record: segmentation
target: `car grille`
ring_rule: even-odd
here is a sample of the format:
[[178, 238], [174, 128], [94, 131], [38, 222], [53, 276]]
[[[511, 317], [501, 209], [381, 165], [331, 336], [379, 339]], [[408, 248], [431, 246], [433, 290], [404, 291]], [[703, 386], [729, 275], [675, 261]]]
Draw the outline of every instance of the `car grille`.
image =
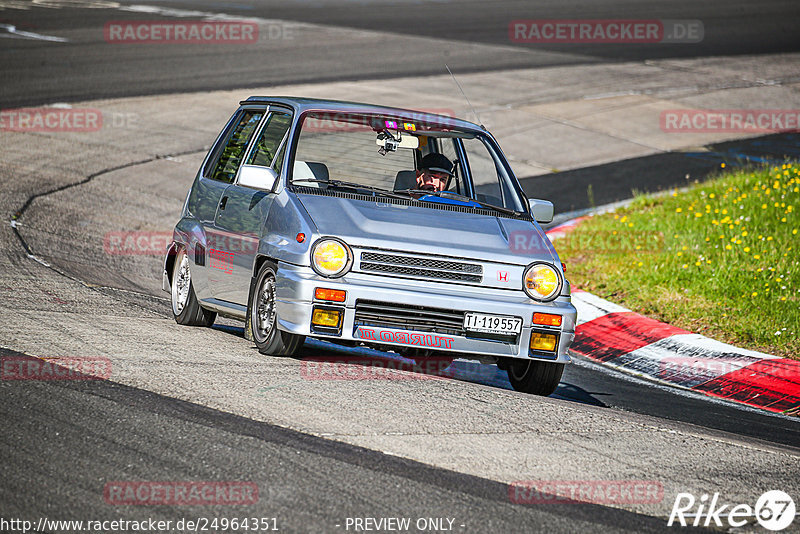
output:
[[418, 256], [408, 256], [371, 252], [362, 252], [359, 267], [362, 272], [370, 272], [394, 274], [417, 279], [438, 280], [479, 283], [481, 282], [483, 269], [481, 265], [447, 260], [434, 259], [430, 257]]
[[444, 309], [362, 300], [357, 300], [355, 308], [355, 325], [381, 326], [391, 328], [406, 330], [441, 333], [455, 335], [464, 335], [463, 325], [464, 319], [464, 312]]

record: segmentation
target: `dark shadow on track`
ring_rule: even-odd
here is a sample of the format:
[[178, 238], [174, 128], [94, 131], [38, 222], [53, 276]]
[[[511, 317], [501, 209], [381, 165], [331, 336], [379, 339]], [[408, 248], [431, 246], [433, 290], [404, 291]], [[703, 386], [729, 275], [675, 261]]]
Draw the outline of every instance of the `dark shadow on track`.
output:
[[[800, 134], [787, 133], [714, 144], [692, 151], [664, 153], [551, 174], [520, 179], [524, 191], [531, 198], [542, 198], [553, 202], [557, 213], [570, 212], [603, 205], [631, 198], [634, 192], [656, 192], [674, 188], [686, 187], [692, 183], [705, 181], [719, 172], [723, 163], [729, 168], [750, 165], [782, 164], [787, 159], [800, 159]], [[594, 206], [587, 191], [591, 187]]]

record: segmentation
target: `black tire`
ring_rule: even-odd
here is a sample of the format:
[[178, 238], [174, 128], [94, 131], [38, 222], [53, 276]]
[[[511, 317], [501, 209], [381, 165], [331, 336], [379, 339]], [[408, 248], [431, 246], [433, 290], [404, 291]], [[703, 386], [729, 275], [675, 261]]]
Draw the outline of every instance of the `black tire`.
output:
[[505, 366], [510, 382], [514, 390], [542, 396], [548, 396], [556, 390], [563, 374], [565, 364], [530, 360], [505, 359]]
[[259, 270], [249, 301], [248, 318], [253, 339], [259, 351], [263, 354], [277, 356], [290, 356], [295, 354], [304, 342], [305, 336], [282, 331], [277, 328], [277, 312], [275, 303], [276, 281], [276, 270], [273, 264], [265, 262]]
[[184, 248], [180, 248], [176, 256], [171, 281], [171, 305], [174, 318], [178, 324], [189, 326], [202, 326], [207, 327], [212, 325], [216, 318], [216, 313], [205, 309], [200, 306], [195, 294], [192, 282], [188, 256]]

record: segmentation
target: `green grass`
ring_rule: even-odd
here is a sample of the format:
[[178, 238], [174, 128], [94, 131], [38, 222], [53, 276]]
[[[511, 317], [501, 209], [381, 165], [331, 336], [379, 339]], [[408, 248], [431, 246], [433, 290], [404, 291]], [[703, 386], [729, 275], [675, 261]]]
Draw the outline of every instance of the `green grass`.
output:
[[739, 346], [800, 360], [800, 274], [798, 220], [796, 210], [800, 204], [800, 164], [788, 163], [777, 167], [722, 172], [718, 177], [692, 187], [687, 191], [658, 196], [637, 195], [630, 206], [585, 220], [574, 232], [554, 243], [568, 269], [567, 276], [574, 285], [656, 319]]

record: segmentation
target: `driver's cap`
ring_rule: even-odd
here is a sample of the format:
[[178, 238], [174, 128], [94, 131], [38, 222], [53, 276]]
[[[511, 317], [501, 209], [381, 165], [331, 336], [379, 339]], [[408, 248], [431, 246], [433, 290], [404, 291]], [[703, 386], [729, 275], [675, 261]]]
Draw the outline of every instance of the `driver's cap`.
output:
[[422, 158], [419, 166], [421, 170], [425, 169], [437, 172], [441, 172], [453, 176], [453, 163], [445, 156], [439, 153], [431, 153]]

